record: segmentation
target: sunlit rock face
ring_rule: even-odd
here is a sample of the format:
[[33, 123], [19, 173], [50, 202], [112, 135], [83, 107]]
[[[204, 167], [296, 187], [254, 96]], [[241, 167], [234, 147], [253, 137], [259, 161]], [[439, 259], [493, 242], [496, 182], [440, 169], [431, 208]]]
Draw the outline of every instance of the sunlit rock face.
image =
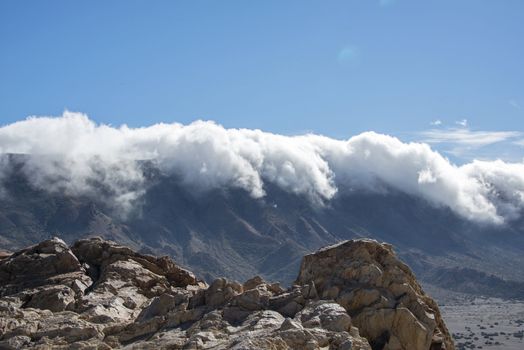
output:
[[168, 258], [139, 254], [129, 248], [98, 238], [81, 240], [68, 247], [62, 240], [54, 238], [0, 259], [0, 348], [13, 349], [25, 348], [130, 349], [374, 349], [455, 349], [436, 305], [421, 289], [410, 270], [395, 257], [390, 246], [369, 240], [349, 241], [323, 249], [304, 258], [297, 281], [292, 287], [284, 288], [277, 283], [269, 283], [257, 276], [243, 283], [220, 278], [207, 285]]
[[397, 259], [390, 244], [381, 244], [372, 240], [355, 240], [342, 243], [322, 249], [304, 258], [296, 284], [314, 283], [317, 292], [321, 298], [333, 299], [346, 310], [351, 317], [354, 325], [358, 327], [361, 334], [369, 340], [374, 349], [454, 349], [453, 342], [440, 314], [437, 304], [425, 294], [408, 266]]

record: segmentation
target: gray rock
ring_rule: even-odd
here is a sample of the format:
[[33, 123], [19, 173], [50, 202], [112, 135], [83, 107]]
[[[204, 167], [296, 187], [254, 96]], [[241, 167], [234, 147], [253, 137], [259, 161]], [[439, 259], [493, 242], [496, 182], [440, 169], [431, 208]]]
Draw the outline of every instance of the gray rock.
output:
[[29, 308], [36, 308], [44, 310], [49, 310], [53, 312], [57, 312], [66, 310], [68, 306], [75, 301], [75, 292], [70, 288], [66, 286], [62, 286], [46, 286], [35, 292], [28, 302], [26, 303], [24, 307]]
[[142, 322], [150, 319], [157, 316], [162, 316], [175, 309], [176, 305], [176, 297], [172, 295], [168, 294], [163, 294], [158, 297], [153, 298], [148, 306], [144, 308], [138, 316], [137, 319], [138, 322]]

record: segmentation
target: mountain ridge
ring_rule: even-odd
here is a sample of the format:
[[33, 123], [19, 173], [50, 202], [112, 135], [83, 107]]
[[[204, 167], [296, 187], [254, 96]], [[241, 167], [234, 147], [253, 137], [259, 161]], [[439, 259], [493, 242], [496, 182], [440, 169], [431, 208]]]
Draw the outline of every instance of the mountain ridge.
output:
[[[393, 190], [381, 193], [355, 191], [351, 193], [341, 193], [324, 206], [313, 206], [305, 197], [287, 192], [272, 184], [266, 184], [266, 197], [258, 200], [242, 189], [219, 189], [196, 193], [175, 177], [163, 175], [146, 162], [141, 164], [150, 182], [133, 215], [121, 217], [101, 198], [77, 196], [34, 188], [15, 167], [11, 176], [2, 179], [5, 189], [0, 202], [0, 248], [14, 250], [56, 235], [70, 243], [80, 238], [101, 235], [143, 252], [171, 256], [181, 264], [190, 268], [209, 281], [218, 276], [240, 279], [255, 275], [288, 283], [292, 281], [299, 267], [300, 259], [303, 255], [322, 246], [353, 238], [371, 237], [394, 244], [400, 255], [424, 282], [437, 280], [430, 275], [453, 274], [453, 269], [463, 267], [520, 284], [524, 282], [524, 270], [506, 268], [513, 265], [524, 266], [524, 246], [523, 223], [519, 221], [503, 226], [489, 226], [472, 223], [456, 215], [448, 208], [436, 207], [425, 201]], [[481, 290], [473, 284], [469, 291]], [[484, 290], [495, 295], [501, 292]], [[480, 278], [476, 286], [483, 284]], [[448, 283], [445, 288], [454, 288]]]

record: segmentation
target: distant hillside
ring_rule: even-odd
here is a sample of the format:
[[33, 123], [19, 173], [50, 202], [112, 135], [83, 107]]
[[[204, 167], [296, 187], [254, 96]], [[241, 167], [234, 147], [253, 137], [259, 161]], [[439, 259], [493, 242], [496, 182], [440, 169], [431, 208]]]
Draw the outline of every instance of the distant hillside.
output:
[[[324, 206], [314, 206], [302, 196], [292, 194], [270, 184], [266, 184], [266, 196], [262, 199], [255, 199], [242, 189], [197, 192], [185, 186], [174, 176], [165, 176], [144, 162], [143, 169], [148, 181], [147, 191], [131, 214], [124, 218], [100, 199], [83, 196], [67, 196], [34, 188], [15, 167], [10, 176], [3, 179], [5, 191], [0, 202], [0, 249], [15, 250], [55, 235], [69, 242], [85, 237], [97, 235], [123, 243], [143, 252], [169, 255], [208, 281], [220, 275], [241, 280], [257, 274], [269, 279], [290, 283], [297, 273], [301, 257], [321, 246], [350, 238], [369, 237], [395, 244], [401, 258], [408, 263], [423, 280], [431, 280], [448, 289], [501, 296], [501, 289], [524, 281], [524, 226], [520, 220], [505, 226], [480, 226], [459, 217], [447, 208], [436, 208], [423, 200], [392, 190], [382, 193], [373, 193], [361, 191], [341, 193]], [[490, 281], [485, 275], [494, 275], [502, 281], [510, 283], [496, 283], [491, 287], [476, 288]], [[453, 283], [458, 274], [468, 276], [467, 283]], [[511, 296], [524, 298], [519, 286]], [[23, 162], [23, 158], [17, 158], [16, 162]]]

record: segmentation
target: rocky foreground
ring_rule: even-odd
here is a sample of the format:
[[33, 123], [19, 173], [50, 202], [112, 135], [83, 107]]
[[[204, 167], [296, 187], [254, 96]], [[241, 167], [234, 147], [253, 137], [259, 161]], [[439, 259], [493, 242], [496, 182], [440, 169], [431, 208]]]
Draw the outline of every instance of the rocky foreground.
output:
[[255, 277], [243, 283], [218, 278], [209, 286], [165, 256], [160, 258], [139, 254], [128, 248], [97, 238], [80, 240], [70, 247], [56, 238], [0, 258], [0, 349], [40, 348], [95, 349], [125, 348], [130, 349], [376, 349], [400, 350], [454, 349], [453, 343], [435, 302], [424, 293], [408, 267], [396, 258], [390, 245], [368, 240], [347, 241], [321, 250], [304, 258], [295, 284], [288, 289]]

